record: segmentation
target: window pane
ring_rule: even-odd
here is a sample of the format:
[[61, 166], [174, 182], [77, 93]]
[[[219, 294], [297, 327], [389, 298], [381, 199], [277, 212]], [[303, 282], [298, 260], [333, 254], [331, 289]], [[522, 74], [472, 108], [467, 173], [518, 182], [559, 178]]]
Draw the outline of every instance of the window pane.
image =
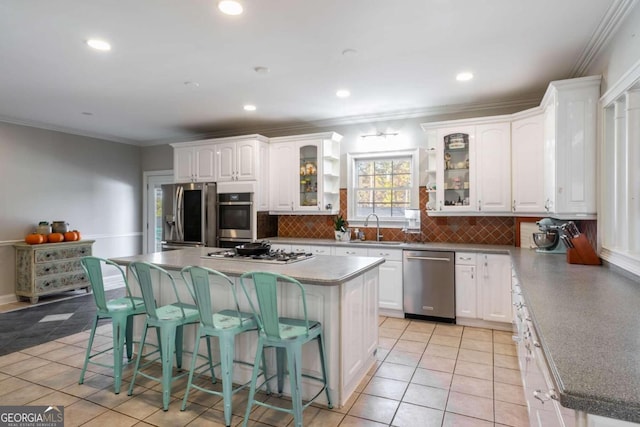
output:
[[358, 177], [358, 187], [361, 188], [373, 188], [374, 184], [374, 176], [372, 175], [364, 175]]
[[375, 187], [378, 188], [391, 188], [392, 186], [392, 176], [390, 175], [376, 175], [375, 178]]
[[372, 175], [374, 170], [373, 167], [373, 162], [369, 161], [358, 161], [356, 166], [358, 175]]
[[410, 172], [411, 168], [411, 163], [408, 159], [406, 160], [398, 160], [394, 161], [393, 166], [393, 173], [396, 174], [406, 174]]
[[356, 196], [356, 200], [358, 204], [366, 202], [372, 202], [373, 198], [373, 193], [370, 191], [362, 190], [358, 190]]
[[403, 174], [401, 175], [394, 175], [393, 178], [393, 187], [411, 187], [411, 175], [407, 174]]
[[375, 162], [375, 166], [374, 170], [375, 174], [388, 174], [392, 172], [392, 161], [390, 160], [376, 160]]
[[408, 204], [408, 203], [410, 199], [410, 191], [408, 190], [395, 190], [397, 191], [393, 191], [393, 202], [394, 206], [398, 206], [400, 204]]
[[376, 204], [385, 203], [389, 203], [390, 205], [391, 201], [392, 191], [388, 190], [378, 190], [374, 191], [374, 199]]

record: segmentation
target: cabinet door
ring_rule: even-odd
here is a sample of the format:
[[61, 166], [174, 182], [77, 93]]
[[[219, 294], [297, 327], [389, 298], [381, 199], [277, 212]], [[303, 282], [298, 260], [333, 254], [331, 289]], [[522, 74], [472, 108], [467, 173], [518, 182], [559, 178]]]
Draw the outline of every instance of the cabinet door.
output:
[[510, 127], [509, 121], [504, 123], [485, 124], [476, 126], [475, 136], [475, 162], [477, 166], [475, 174], [477, 190], [477, 210], [483, 212], [511, 212], [511, 184]]
[[455, 272], [456, 304], [456, 316], [458, 317], [477, 318], [477, 295], [476, 272], [476, 265], [455, 265]]
[[474, 174], [474, 158], [475, 130], [474, 126], [456, 127], [439, 129], [437, 133], [437, 160], [436, 165], [437, 197], [437, 205], [435, 209], [439, 211], [460, 212], [467, 212], [475, 210], [476, 202], [476, 194]]
[[295, 166], [299, 175], [299, 180], [297, 186], [298, 190], [295, 195], [294, 200], [294, 210], [301, 211], [318, 211], [320, 206], [319, 201], [319, 197], [322, 193], [322, 182], [318, 177], [322, 175], [321, 166], [321, 144], [317, 141], [302, 141], [296, 144], [296, 154], [298, 161]]
[[512, 319], [511, 278], [511, 263], [509, 255], [488, 254], [484, 254], [479, 257], [481, 264], [479, 267], [481, 272], [480, 277], [480, 290], [482, 305], [482, 318], [485, 320], [510, 323]]
[[271, 211], [293, 211], [293, 200], [292, 195], [300, 179], [298, 170], [293, 168], [297, 163], [294, 157], [294, 143], [284, 143], [270, 144], [269, 163], [270, 161], [269, 172], [270, 176], [269, 183], [269, 198]]
[[544, 180], [538, 178], [544, 173], [544, 115], [540, 114], [533, 117], [514, 121], [511, 126], [512, 168], [512, 210], [516, 213], [545, 213], [545, 199]]
[[379, 266], [379, 297], [378, 304], [379, 308], [402, 311], [403, 309], [403, 294], [402, 271], [402, 261], [386, 261]]
[[215, 172], [215, 165], [216, 153], [215, 146], [195, 147], [195, 171], [196, 181], [205, 182], [211, 182], [216, 180]]
[[[556, 177], [556, 134], [555, 101], [551, 101], [549, 105], [545, 110], [544, 115], [544, 183], [545, 203], [544, 207], [546, 212], [555, 212], [555, 199]], [[555, 100], [555, 95], [552, 99]]]
[[175, 182], [180, 183], [192, 182], [195, 176], [194, 167], [194, 149], [191, 147], [187, 147], [183, 148], [174, 148], [174, 178]]
[[258, 142], [254, 140], [238, 141], [236, 147], [236, 180], [256, 180], [256, 174], [257, 146]]
[[217, 144], [217, 154], [216, 173], [218, 182], [227, 181], [231, 181], [235, 179], [236, 167], [235, 168], [236, 158], [236, 142], [231, 142], [229, 143], [225, 143]]

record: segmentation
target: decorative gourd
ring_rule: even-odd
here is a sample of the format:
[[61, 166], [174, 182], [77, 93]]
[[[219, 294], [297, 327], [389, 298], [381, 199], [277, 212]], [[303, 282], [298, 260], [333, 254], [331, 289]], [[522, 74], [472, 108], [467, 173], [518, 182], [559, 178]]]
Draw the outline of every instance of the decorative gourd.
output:
[[76, 232], [74, 231], [68, 231], [64, 233], [64, 240], [67, 241], [74, 241], [78, 240], [78, 236]]
[[51, 233], [50, 235], [49, 233], [48, 239], [50, 243], [56, 243], [64, 241], [64, 235], [61, 233]]
[[76, 234], [76, 240], [79, 240], [77, 241], [81, 240], [81, 233], [77, 230], [73, 230]]
[[29, 244], [40, 244], [44, 242], [44, 236], [41, 234], [35, 233], [31, 233], [25, 237], [25, 242]]
[[43, 242], [41, 243], [48, 243], [48, 234], [42, 234], [43, 238]]

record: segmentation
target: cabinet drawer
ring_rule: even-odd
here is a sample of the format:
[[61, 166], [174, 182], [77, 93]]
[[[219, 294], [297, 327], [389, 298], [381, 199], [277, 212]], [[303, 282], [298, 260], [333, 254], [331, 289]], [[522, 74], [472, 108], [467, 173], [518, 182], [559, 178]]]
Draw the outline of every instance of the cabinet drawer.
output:
[[43, 263], [57, 260], [74, 258], [78, 258], [91, 255], [91, 245], [81, 245], [83, 246], [78, 246], [55, 248], [40, 249], [35, 251], [35, 263]]
[[271, 246], [271, 250], [275, 250], [287, 252], [291, 252], [292, 250], [292, 245], [284, 244], [276, 244], [272, 243]]
[[48, 276], [35, 280], [35, 292], [39, 294], [53, 292], [63, 289], [73, 287], [88, 287], [90, 284], [85, 274], [86, 273], [75, 273], [71, 274], [67, 274], [55, 276]]
[[55, 262], [51, 262], [35, 264], [35, 273], [36, 277], [40, 277], [49, 275], [53, 275], [63, 273], [69, 273], [74, 272], [83, 273], [83, 269], [80, 262], [80, 259], [73, 259], [71, 260], [61, 261]]
[[476, 265], [477, 257], [477, 253], [457, 252], [455, 254], [455, 264], [458, 265]]
[[315, 255], [331, 255], [332, 251], [330, 246], [320, 246], [310, 245], [308, 248], [310, 253], [314, 254]]
[[368, 256], [366, 248], [344, 247], [334, 247], [335, 255], [338, 256]]
[[367, 251], [367, 255], [373, 257], [381, 257], [388, 261], [402, 261], [402, 250], [395, 249], [377, 248], [369, 248]]

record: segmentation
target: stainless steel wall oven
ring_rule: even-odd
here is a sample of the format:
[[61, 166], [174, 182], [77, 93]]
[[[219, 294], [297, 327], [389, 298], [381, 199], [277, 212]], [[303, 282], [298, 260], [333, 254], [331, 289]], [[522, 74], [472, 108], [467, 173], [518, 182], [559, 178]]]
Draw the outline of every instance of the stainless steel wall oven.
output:
[[255, 231], [255, 216], [253, 213], [253, 193], [223, 193], [217, 195], [217, 227], [218, 247], [229, 248], [243, 243], [250, 242], [254, 239]]

